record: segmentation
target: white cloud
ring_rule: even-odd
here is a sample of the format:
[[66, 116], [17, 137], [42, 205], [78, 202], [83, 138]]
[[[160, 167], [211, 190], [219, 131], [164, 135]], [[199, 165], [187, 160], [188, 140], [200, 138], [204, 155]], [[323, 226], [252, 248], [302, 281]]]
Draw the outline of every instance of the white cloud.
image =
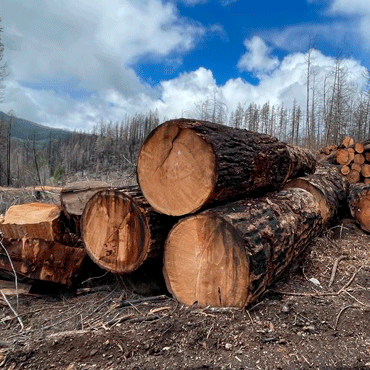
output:
[[363, 14], [365, 13], [370, 14], [370, 2], [367, 0], [334, 0], [331, 5], [330, 7], [330, 11], [335, 13], [335, 12], [351, 14]]
[[277, 57], [271, 56], [272, 49], [258, 36], [253, 36], [250, 40], [246, 39], [244, 42], [247, 51], [241, 58], [238, 63], [238, 68], [243, 71], [252, 71], [257, 73], [263, 73], [270, 72], [278, 66], [279, 62]]

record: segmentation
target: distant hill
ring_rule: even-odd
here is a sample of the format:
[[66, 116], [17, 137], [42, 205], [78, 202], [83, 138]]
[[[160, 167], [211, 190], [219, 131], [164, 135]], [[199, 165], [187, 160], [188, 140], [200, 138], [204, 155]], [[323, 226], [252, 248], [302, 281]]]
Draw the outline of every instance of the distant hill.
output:
[[[45, 141], [50, 139], [50, 136], [53, 140], [66, 139], [72, 135], [71, 131], [53, 128], [41, 125], [21, 118], [13, 117], [12, 125], [11, 130], [11, 138], [25, 141], [29, 139], [39, 142]], [[1, 111], [0, 112], [0, 121], [1, 123], [5, 117], [6, 122], [9, 122], [10, 116]]]

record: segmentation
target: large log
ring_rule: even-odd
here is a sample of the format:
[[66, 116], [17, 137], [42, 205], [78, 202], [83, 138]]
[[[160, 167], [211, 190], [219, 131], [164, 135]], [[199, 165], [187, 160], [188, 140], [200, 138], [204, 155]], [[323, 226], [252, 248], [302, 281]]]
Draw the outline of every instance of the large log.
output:
[[286, 269], [323, 229], [323, 223], [318, 204], [313, 196], [305, 190], [296, 188], [271, 193], [259, 199], [247, 199], [204, 211], [199, 214], [180, 220], [170, 232], [165, 244], [163, 271], [168, 290], [181, 302], [188, 305], [196, 303], [201, 306], [222, 306], [243, 307], [255, 301]]
[[[10, 257], [17, 274], [30, 279], [51, 282], [71, 286], [76, 278], [80, 273], [87, 254], [83, 248], [76, 248], [63, 245], [57, 242], [25, 238], [21, 239], [9, 239], [3, 238], [2, 243]], [[3, 248], [0, 248], [0, 270], [14, 272], [8, 257]]]
[[357, 222], [362, 229], [367, 232], [370, 232], [370, 184], [360, 184], [353, 184], [349, 186], [349, 194], [347, 199], [349, 208], [352, 216]]
[[26, 238], [43, 239], [49, 241], [61, 241], [63, 238], [63, 233], [61, 219], [61, 210], [58, 205], [42, 203], [28, 203], [26, 204], [16, 205], [9, 207], [0, 225], [0, 229], [5, 238], [13, 239]]
[[167, 121], [152, 131], [142, 146], [138, 158], [137, 174], [139, 184], [144, 195], [153, 208], [162, 213], [177, 216], [193, 213], [200, 209], [223, 202], [242, 198], [252, 194], [261, 194], [281, 188], [287, 179], [315, 171], [316, 162], [312, 153], [307, 150], [285, 144], [270, 136], [245, 130], [237, 129], [209, 122], [184, 119]]
[[102, 190], [93, 195], [87, 203], [84, 210], [81, 221], [82, 237], [87, 251], [92, 260], [101, 267], [113, 273], [129, 273], [134, 271], [148, 259], [161, 255], [165, 239], [175, 220], [171, 217], [155, 212], [145, 199], [137, 186], [126, 187], [126, 188]]
[[85, 206], [89, 199], [96, 193], [101, 190], [111, 187], [108, 183], [101, 181], [86, 181], [84, 182], [74, 182], [69, 184], [62, 188], [60, 196], [61, 204], [63, 213], [66, 217], [68, 221], [68, 225], [71, 231], [75, 233], [80, 234], [80, 220]]
[[340, 208], [346, 201], [348, 189], [348, 185], [344, 177], [340, 175], [335, 167], [331, 166], [319, 167], [315, 173], [307, 176], [293, 179], [287, 182], [284, 188], [299, 188], [304, 189], [311, 193], [318, 202], [321, 214], [325, 225], [337, 215]]

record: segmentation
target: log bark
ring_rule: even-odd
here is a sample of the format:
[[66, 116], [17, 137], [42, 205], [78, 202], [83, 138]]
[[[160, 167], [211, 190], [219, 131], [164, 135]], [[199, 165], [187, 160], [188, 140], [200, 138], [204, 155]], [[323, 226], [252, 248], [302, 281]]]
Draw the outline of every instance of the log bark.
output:
[[0, 225], [0, 229], [5, 238], [13, 239], [26, 238], [43, 239], [49, 241], [59, 241], [63, 240], [63, 234], [61, 218], [61, 208], [57, 205], [41, 203], [28, 203], [26, 204], [16, 205], [9, 207]]
[[255, 194], [260, 194], [278, 189], [290, 178], [314, 171], [316, 163], [314, 156], [307, 150], [285, 144], [270, 136], [220, 125], [209, 122], [184, 119], [167, 121], [153, 130], [144, 143], [139, 153], [137, 171], [139, 184], [144, 195], [151, 205], [159, 212], [170, 215], [178, 216], [188, 214], [209, 206]]
[[362, 229], [367, 232], [370, 232], [370, 184], [352, 184], [349, 188], [348, 204], [351, 214], [355, 219], [361, 228]]
[[165, 238], [176, 220], [171, 217], [156, 213], [145, 199], [137, 186], [132, 186], [118, 189], [105, 189], [94, 194], [86, 204], [81, 221], [82, 238], [88, 253], [92, 260], [101, 267], [111, 272], [120, 274], [133, 272], [148, 259], [162, 255]]
[[97, 192], [104, 189], [112, 187], [108, 183], [101, 181], [90, 181], [86, 182], [74, 182], [69, 184], [62, 189], [60, 196], [62, 211], [68, 221], [69, 228], [73, 233], [80, 234], [80, 220], [85, 206], [89, 199]]
[[[77, 248], [66, 246], [56, 242], [50, 241], [24, 238], [15, 240], [4, 238], [1, 242], [9, 254], [16, 272], [22, 276], [30, 279], [51, 282], [71, 286], [76, 278], [80, 273], [87, 254], [83, 248]], [[0, 270], [11, 272], [13, 271], [7, 255], [1, 247], [0, 249]]]
[[339, 174], [336, 168], [331, 166], [329, 167], [319, 167], [315, 174], [290, 180], [285, 186], [286, 189], [291, 188], [301, 188], [311, 193], [318, 203], [324, 225], [335, 218], [338, 214], [340, 208], [346, 201], [348, 189], [348, 185], [344, 177]]
[[323, 223], [318, 204], [313, 196], [306, 190], [295, 188], [271, 193], [261, 198], [243, 200], [215, 208], [180, 220], [169, 233], [165, 246], [163, 271], [168, 290], [181, 302], [188, 305], [196, 303], [201, 306], [245, 307], [256, 300], [286, 269], [323, 229]]

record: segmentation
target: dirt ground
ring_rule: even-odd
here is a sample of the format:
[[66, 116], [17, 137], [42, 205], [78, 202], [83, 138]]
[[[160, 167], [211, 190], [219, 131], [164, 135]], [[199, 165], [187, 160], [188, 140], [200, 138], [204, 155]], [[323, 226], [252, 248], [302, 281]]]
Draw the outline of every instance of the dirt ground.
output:
[[[352, 219], [346, 217], [333, 226], [320, 238], [314, 240], [301, 259], [252, 306], [242, 310], [186, 307], [168, 295], [161, 281], [145, 266], [131, 277], [117, 277], [100, 270], [92, 271], [72, 290], [68, 291], [52, 286], [33, 286], [30, 292], [17, 295], [6, 293], [7, 302], [0, 294], [0, 370], [41, 369], [87, 370], [92, 369], [285, 369], [370, 369], [370, 235], [360, 230]], [[59, 194], [45, 192], [38, 194], [33, 191], [18, 193], [11, 198], [0, 190], [0, 203], [5, 210], [9, 205], [38, 200], [57, 203]], [[147, 301], [142, 299], [154, 295], [158, 298]]]
[[[8, 302], [18, 313], [23, 329], [6, 302], [0, 299], [0, 369], [12, 370], [21, 369], [85, 369], [292, 369], [370, 369], [370, 236], [361, 231], [351, 219], [346, 218], [333, 227], [321, 238], [315, 240], [305, 254], [304, 258], [281, 279], [254, 305], [243, 310], [185, 307], [169, 296], [158, 296], [157, 300], [139, 301], [143, 296], [136, 293], [130, 281], [107, 274], [82, 282], [74, 292], [56, 292], [52, 294], [41, 294], [41, 290], [19, 295], [18, 307], [16, 295], [8, 295]], [[332, 286], [328, 287], [336, 260], [338, 264]], [[159, 290], [155, 294], [164, 293]]]

